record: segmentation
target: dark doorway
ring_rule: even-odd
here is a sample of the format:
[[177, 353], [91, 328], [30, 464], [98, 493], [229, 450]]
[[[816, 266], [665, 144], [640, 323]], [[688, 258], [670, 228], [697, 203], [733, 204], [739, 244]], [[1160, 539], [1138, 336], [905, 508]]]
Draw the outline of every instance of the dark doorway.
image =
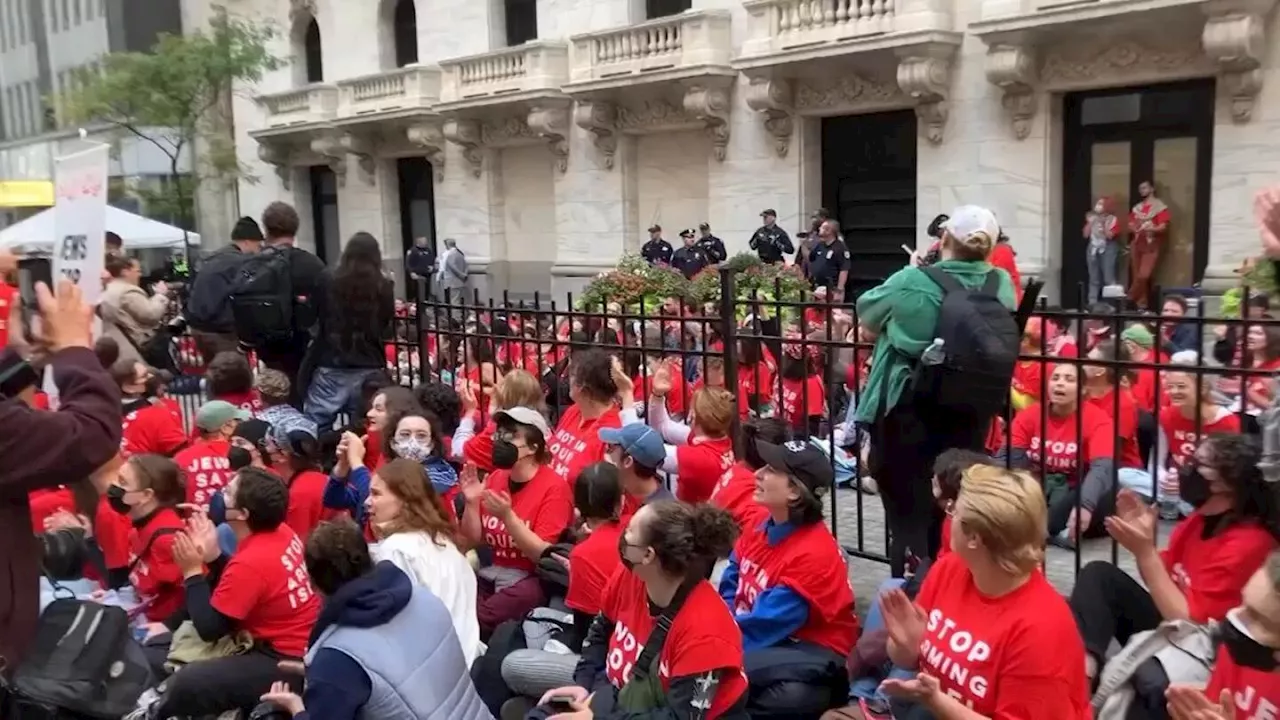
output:
[[685, 11], [691, 9], [692, 5], [691, 0], [646, 0], [646, 15], [647, 19], [652, 19], [675, 15]]
[[846, 296], [851, 298], [876, 285], [906, 264], [908, 257], [900, 246], [914, 247], [922, 230], [917, 227], [917, 120], [913, 110], [824, 118], [821, 129], [823, 206], [832, 212], [839, 224], [852, 261]]
[[340, 239], [338, 222], [339, 214], [337, 186], [337, 178], [332, 169], [325, 165], [308, 167], [311, 202], [313, 235], [315, 243], [315, 255], [326, 264], [336, 263], [340, 254], [342, 244]]
[[[1088, 241], [1082, 236], [1086, 214], [1100, 197], [1110, 197], [1121, 227], [1121, 241], [1127, 245], [1129, 211], [1139, 200], [1138, 185], [1153, 179], [1156, 195], [1169, 207], [1171, 216], [1167, 238], [1155, 275], [1154, 285], [1168, 291], [1185, 290], [1201, 280], [1208, 260], [1209, 212], [1215, 94], [1214, 80], [1210, 79], [1067, 95], [1064, 100], [1062, 267], [1062, 304], [1077, 307], [1087, 285], [1086, 252]], [[1127, 258], [1122, 252], [1118, 267], [1118, 283], [1128, 287]]]
[[[399, 192], [399, 207], [401, 224], [403, 253], [407, 254], [414, 244], [417, 237], [427, 238], [427, 245], [437, 257], [439, 250], [435, 230], [433, 168], [429, 161], [421, 156], [397, 159], [397, 169]], [[407, 268], [405, 274], [405, 287], [409, 287]]]
[[316, 83], [323, 82], [324, 77], [323, 70], [321, 37], [318, 23], [313, 17], [309, 22], [304, 32], [304, 56], [307, 80], [308, 83]]
[[504, 0], [505, 19], [507, 42], [508, 46], [514, 47], [537, 38], [537, 5], [536, 0]]
[[393, 30], [396, 67], [403, 67], [418, 62], [418, 52], [416, 18], [416, 12], [414, 0], [398, 0], [395, 7], [393, 17]]

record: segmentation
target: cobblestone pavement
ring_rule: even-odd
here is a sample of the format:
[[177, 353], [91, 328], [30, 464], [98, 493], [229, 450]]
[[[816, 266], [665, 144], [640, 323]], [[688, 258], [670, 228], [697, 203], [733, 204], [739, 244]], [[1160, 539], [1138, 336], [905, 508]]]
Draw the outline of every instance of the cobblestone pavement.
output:
[[[846, 489], [836, 490], [836, 534], [842, 545], [882, 557], [886, 554], [883, 510], [879, 497]], [[849, 571], [860, 615], [864, 616], [877, 588], [888, 576], [887, 562], [854, 557], [849, 557]], [[1046, 574], [1056, 588], [1065, 595], [1069, 594], [1073, 586], [1077, 567], [1075, 552], [1049, 545], [1046, 556]], [[1113, 543], [1108, 537], [1086, 541], [1081, 551], [1079, 567], [1095, 560], [1112, 561]], [[1116, 558], [1120, 566], [1136, 578], [1137, 574], [1133, 558], [1128, 552], [1115, 546]], [[1169, 525], [1162, 522], [1160, 528], [1160, 543], [1162, 547], [1167, 538]], [[827, 515], [830, 521], [831, 512], [828, 504]], [[861, 537], [859, 533], [859, 517], [861, 517]]]

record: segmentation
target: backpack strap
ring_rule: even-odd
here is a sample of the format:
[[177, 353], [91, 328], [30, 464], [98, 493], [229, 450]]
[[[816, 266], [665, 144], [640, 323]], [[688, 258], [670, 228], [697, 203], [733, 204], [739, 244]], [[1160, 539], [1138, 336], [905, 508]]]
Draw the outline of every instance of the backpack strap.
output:
[[987, 275], [983, 286], [981, 290], [981, 294], [993, 297], [998, 297], [1000, 282], [999, 274], [997, 269], [992, 269]]
[[157, 530], [151, 535], [141, 552], [128, 567], [129, 573], [132, 574], [136, 567], [149, 552], [153, 545], [161, 536], [172, 535], [180, 532], [180, 528], [166, 527]]
[[632, 669], [631, 682], [642, 681], [646, 678], [654, 659], [661, 650], [673, 622], [692, 590], [701, 579], [700, 577], [692, 580], [688, 580], [679, 587], [668, 607], [663, 610], [647, 639], [643, 649]]
[[943, 270], [934, 266], [920, 268], [924, 274], [943, 290], [944, 296], [956, 292], [967, 292], [967, 288], [962, 285], [959, 281]]

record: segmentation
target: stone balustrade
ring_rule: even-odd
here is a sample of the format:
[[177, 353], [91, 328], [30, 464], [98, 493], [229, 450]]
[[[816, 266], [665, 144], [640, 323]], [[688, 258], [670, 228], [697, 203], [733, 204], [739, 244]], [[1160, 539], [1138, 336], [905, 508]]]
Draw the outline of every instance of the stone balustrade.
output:
[[313, 84], [285, 91], [261, 95], [256, 98], [266, 111], [265, 129], [286, 128], [292, 126], [326, 122], [335, 117], [338, 105], [338, 89], [332, 85], [320, 84]]
[[533, 41], [518, 46], [467, 57], [445, 60], [440, 63], [441, 73], [440, 104], [446, 106], [462, 106], [501, 103], [506, 96], [558, 92], [568, 79], [567, 47], [565, 43], [553, 41]]
[[748, 38], [743, 51], [748, 55], [773, 53], [787, 49], [841, 41], [854, 38], [891, 33], [898, 29], [895, 24], [897, 5], [904, 0], [747, 0], [744, 5], [748, 12]]
[[731, 16], [727, 10], [695, 10], [627, 26], [574, 36], [571, 40], [570, 57], [570, 82], [574, 84], [613, 80], [626, 81], [637, 76], [671, 70], [677, 71], [728, 65], [732, 57]]
[[344, 80], [337, 83], [339, 91], [339, 116], [345, 118], [417, 110], [427, 110], [440, 99], [441, 71], [433, 66], [414, 64], [376, 74]]

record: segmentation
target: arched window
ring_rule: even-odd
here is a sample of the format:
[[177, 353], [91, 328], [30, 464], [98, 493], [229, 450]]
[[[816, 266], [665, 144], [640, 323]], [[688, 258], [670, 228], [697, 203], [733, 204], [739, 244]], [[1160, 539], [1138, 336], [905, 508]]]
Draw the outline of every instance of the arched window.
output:
[[398, 0], [394, 8], [392, 23], [395, 58], [395, 67], [402, 67], [418, 62], [418, 49], [416, 19], [416, 10], [414, 0]]
[[314, 83], [323, 82], [322, 48], [320, 30], [317, 22], [313, 17], [308, 23], [304, 31], [303, 46], [306, 75], [307, 83]]

